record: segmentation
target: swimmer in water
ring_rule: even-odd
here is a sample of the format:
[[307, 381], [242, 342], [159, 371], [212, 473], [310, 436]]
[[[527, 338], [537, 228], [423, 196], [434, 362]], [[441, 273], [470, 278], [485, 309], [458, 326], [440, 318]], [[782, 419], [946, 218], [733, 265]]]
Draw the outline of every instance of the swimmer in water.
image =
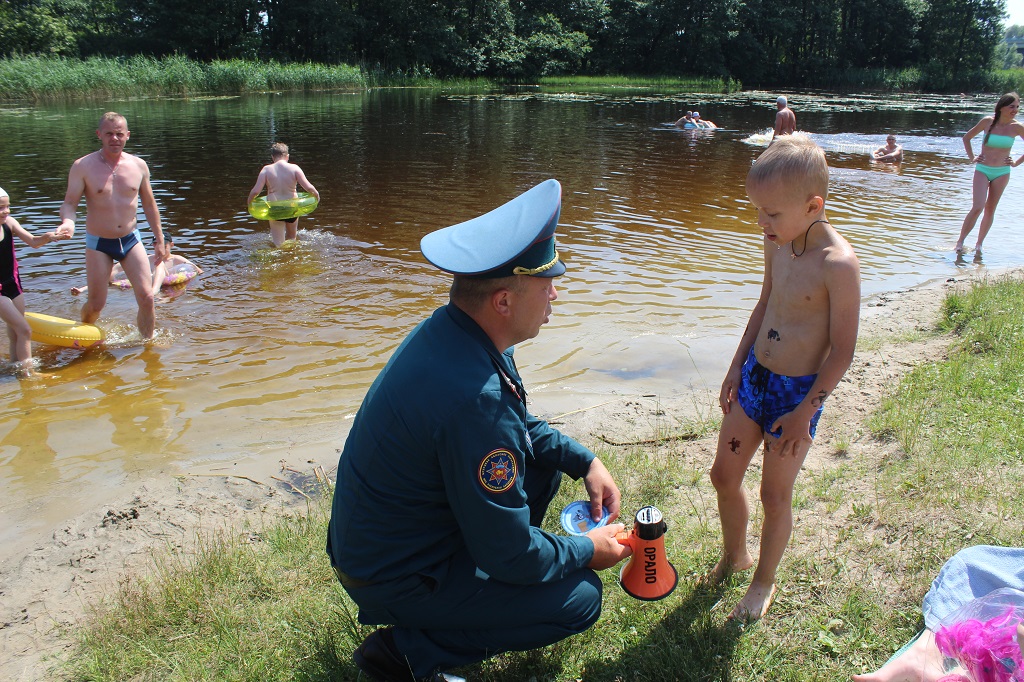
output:
[[[172, 236], [164, 231], [164, 237], [168, 255], [167, 259], [158, 263], [154, 255], [149, 255], [150, 265], [153, 270], [151, 288], [152, 293], [155, 297], [160, 291], [169, 271], [177, 266], [188, 265], [195, 269], [198, 274], [202, 274], [203, 270], [193, 262], [182, 256], [170, 253], [174, 242]], [[126, 276], [120, 264], [115, 264], [108, 279], [110, 284], [126, 281]], [[88, 291], [88, 286], [82, 286], [70, 287], [71, 294], [78, 295]]]
[[693, 112], [687, 111], [684, 115], [677, 120], [674, 125], [680, 128], [688, 127], [692, 128], [696, 126], [692, 116]]
[[10, 196], [0, 187], [0, 317], [6, 325], [9, 339], [10, 361], [18, 363], [19, 372], [32, 375], [31, 329], [25, 317], [25, 302], [12, 238], [16, 236], [32, 248], [37, 248], [54, 241], [58, 241], [69, 238], [55, 231], [39, 235], [30, 234], [10, 213]]
[[796, 130], [796, 118], [794, 112], [788, 107], [788, 103], [785, 96], [779, 96], [776, 103], [777, 109], [773, 134], [772, 143], [781, 136], [793, 134]]
[[699, 128], [710, 129], [716, 129], [719, 127], [713, 121], [706, 119], [701, 119], [699, 112], [694, 111], [693, 114], [693, 118], [696, 124]]
[[903, 150], [902, 146], [897, 144], [895, 136], [890, 134], [886, 139], [886, 144], [880, 147], [873, 152], [872, 156], [875, 161], [891, 163], [901, 163], [903, 159]]
[[[254, 199], [266, 188], [268, 201], [291, 199], [297, 197], [296, 186], [300, 185], [320, 202], [320, 195], [315, 186], [309, 182], [301, 168], [297, 165], [289, 162], [289, 148], [285, 143], [277, 142], [271, 146], [272, 163], [263, 167], [248, 197], [247, 205], [251, 205]], [[270, 220], [271, 237], [275, 246], [280, 247], [285, 241], [297, 239], [298, 217], [282, 220]]]

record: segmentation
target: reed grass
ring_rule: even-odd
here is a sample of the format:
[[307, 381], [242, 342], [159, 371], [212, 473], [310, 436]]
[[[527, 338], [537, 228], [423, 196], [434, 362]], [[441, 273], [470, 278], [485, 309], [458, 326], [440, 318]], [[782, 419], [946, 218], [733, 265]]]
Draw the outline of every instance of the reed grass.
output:
[[[602, 572], [606, 597], [600, 621], [586, 633], [538, 651], [500, 655], [459, 672], [474, 682], [629, 682], [673, 680], [751, 682], [755, 680], [846, 681], [851, 673], [876, 669], [922, 626], [920, 601], [942, 563], [964, 546], [986, 543], [1024, 546], [1024, 503], [1018, 491], [1024, 476], [1024, 438], [1017, 427], [1024, 397], [1024, 309], [1024, 282], [992, 279], [946, 299], [940, 332], [955, 335], [948, 360], [921, 366], [905, 375], [869, 422], [878, 447], [891, 454], [882, 461], [826, 452], [826, 467], [800, 475], [794, 493], [797, 526], [778, 575], [781, 592], [768, 618], [746, 629], [724, 618], [746, 589], [747, 573], [714, 587], [701, 586], [697, 578], [713, 564], [720, 550], [715, 493], [706, 477], [715, 435], [684, 444], [669, 438], [681, 426], [668, 419], [652, 424], [656, 438], [644, 445], [600, 448], [597, 452], [621, 485], [624, 517], [646, 504], [660, 506], [668, 521], [667, 552], [680, 578], [675, 593], [660, 601], [638, 602], [619, 589], [616, 569]], [[350, 653], [373, 628], [357, 624], [356, 609], [334, 578], [323, 550], [329, 495], [312, 500], [306, 513], [268, 522], [268, 526], [208, 538], [194, 558], [162, 558], [150, 576], [132, 579], [75, 631], [77, 643], [55, 674], [67, 680], [356, 680]], [[551, 508], [582, 498], [582, 485], [566, 482]], [[759, 505], [754, 505], [750, 528], [756, 531], [763, 519]], [[748, 488], [759, 484], [759, 466], [748, 470]], [[549, 514], [547, 528], [555, 530], [557, 514]], [[698, 416], [697, 429], [710, 423]]]
[[[47, 101], [85, 97], [104, 98], [111, 97], [229, 95], [273, 91], [306, 91], [376, 87], [411, 87], [475, 89], [491, 89], [506, 83], [486, 78], [439, 78], [424, 70], [414, 69], [403, 72], [365, 71], [356, 66], [315, 64], [286, 64], [235, 59], [202, 63], [180, 56], [171, 56], [159, 59], [143, 56], [120, 58], [91, 57], [85, 60], [43, 56], [21, 56], [0, 59], [0, 99], [17, 101]], [[540, 78], [540, 85], [555, 88], [640, 88], [661, 87], [694, 92], [728, 92], [740, 90], [740, 82], [729, 79], [606, 76]]]
[[191, 96], [207, 94], [238, 94], [282, 90], [295, 91], [364, 88], [365, 79], [358, 67], [344, 65], [292, 64], [231, 60], [202, 63], [178, 55], [157, 59], [138, 55], [124, 59], [95, 57], [84, 60], [38, 56], [23, 57], [0, 59], [0, 92], [4, 99], [37, 101], [87, 97], [170, 96]]
[[634, 88], [641, 87], [670, 88], [677, 91], [715, 93], [728, 93], [742, 90], [741, 81], [730, 78], [649, 76], [607, 75], [599, 76], [587, 75], [577, 75], [573, 76], [546, 76], [539, 79], [539, 85], [547, 87], [596, 88]]

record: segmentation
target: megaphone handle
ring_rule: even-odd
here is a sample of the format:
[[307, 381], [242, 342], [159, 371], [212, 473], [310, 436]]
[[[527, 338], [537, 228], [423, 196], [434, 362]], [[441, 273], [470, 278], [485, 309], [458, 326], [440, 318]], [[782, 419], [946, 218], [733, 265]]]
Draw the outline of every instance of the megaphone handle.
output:
[[630, 538], [632, 534], [626, 531], [622, 531], [617, 533], [615, 537], [619, 544], [626, 545], [631, 545]]

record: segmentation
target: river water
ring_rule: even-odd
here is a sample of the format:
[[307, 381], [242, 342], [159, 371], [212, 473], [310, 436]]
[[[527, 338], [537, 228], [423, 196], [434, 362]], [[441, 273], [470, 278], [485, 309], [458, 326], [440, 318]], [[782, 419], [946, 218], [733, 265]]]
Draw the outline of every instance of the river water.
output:
[[[11, 195], [12, 213], [28, 230], [54, 230], [71, 161], [99, 147], [93, 131], [100, 113], [112, 109], [126, 114], [132, 134], [127, 149], [148, 161], [165, 228], [175, 236], [175, 250], [206, 270], [183, 294], [158, 304], [157, 341], [146, 347], [134, 332], [135, 306], [132, 294], [112, 289], [100, 323], [112, 341], [104, 349], [86, 352], [33, 345], [43, 373], [36, 379], [18, 379], [10, 368], [0, 370], [0, 559], [28, 538], [152, 475], [171, 475], [196, 467], [290, 460], [313, 453], [331, 463], [368, 385], [412, 326], [446, 300], [448, 278], [427, 265], [417, 249], [424, 233], [481, 214], [550, 176], [564, 186], [558, 246], [570, 270], [560, 281], [553, 316], [539, 338], [523, 344], [516, 354], [539, 415], [551, 415], [638, 393], [676, 396], [717, 387], [760, 288], [762, 263], [760, 230], [744, 192], [744, 178], [773, 121], [775, 93], [694, 94], [620, 89], [589, 93], [528, 89], [490, 93], [402, 89], [362, 92], [0, 106], [0, 183]], [[996, 97], [891, 96], [794, 93], [789, 95], [799, 123], [826, 151], [831, 169], [828, 215], [860, 255], [865, 297], [975, 268], [999, 269], [1024, 262], [1024, 233], [1017, 228], [1024, 203], [1024, 183], [1013, 179], [1001, 203], [982, 264], [956, 264], [951, 250], [970, 199], [971, 174], [959, 136], [993, 107]], [[293, 250], [273, 250], [266, 225], [247, 216], [245, 198], [274, 140], [284, 141], [323, 197], [318, 211], [300, 221], [300, 245]], [[82, 301], [68, 290], [84, 280], [84, 206], [75, 239], [36, 250], [17, 244], [28, 310], [76, 319]], [[868, 153], [893, 131], [907, 152], [901, 168], [871, 164]], [[665, 124], [695, 108], [722, 127], [714, 132], [680, 131]]]

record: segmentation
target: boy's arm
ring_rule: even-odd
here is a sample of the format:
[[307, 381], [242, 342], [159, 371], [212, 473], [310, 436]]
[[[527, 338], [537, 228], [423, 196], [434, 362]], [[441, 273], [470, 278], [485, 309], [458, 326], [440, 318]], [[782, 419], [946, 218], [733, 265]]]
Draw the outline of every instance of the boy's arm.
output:
[[309, 182], [301, 168], [297, 167], [296, 176], [296, 180], [304, 189], [315, 197], [319, 203], [320, 200], [320, 196], [318, 191], [313, 184]]
[[829, 300], [829, 352], [804, 400], [791, 412], [779, 418], [771, 427], [772, 431], [782, 427], [782, 434], [772, 451], [782, 456], [795, 453], [797, 443], [803, 440], [810, 440], [810, 421], [814, 413], [834, 390], [851, 364], [854, 355], [859, 327], [860, 295], [859, 261], [851, 248], [832, 263], [826, 263], [825, 282]]
[[249, 194], [246, 205], [249, 206], [252, 202], [263, 190], [266, 184], [266, 178], [267, 170], [265, 166], [259, 174], [256, 182]]
[[151, 293], [154, 297], [159, 294], [163, 284], [164, 279], [167, 277], [167, 272], [166, 261], [162, 261], [157, 264], [152, 273]]
[[771, 263], [766, 239], [764, 254], [764, 276], [761, 293], [758, 301], [752, 311], [720, 390], [720, 406], [724, 415], [730, 412], [732, 402], [736, 400], [742, 367], [749, 353], [755, 342], [763, 321], [772, 287], [772, 276]]

